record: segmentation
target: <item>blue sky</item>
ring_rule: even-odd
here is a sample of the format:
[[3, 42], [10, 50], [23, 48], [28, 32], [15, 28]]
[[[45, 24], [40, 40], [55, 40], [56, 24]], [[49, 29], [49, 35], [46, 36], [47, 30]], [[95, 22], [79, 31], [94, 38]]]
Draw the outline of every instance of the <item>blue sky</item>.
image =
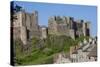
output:
[[31, 12], [35, 10], [38, 11], [38, 21], [39, 25], [44, 25], [48, 26], [48, 18], [51, 16], [70, 16], [75, 18], [76, 20], [81, 19], [88, 21], [92, 22], [91, 23], [90, 29], [90, 33], [92, 36], [96, 36], [97, 34], [97, 7], [96, 6], [92, 6], [78, 5], [64, 4], [57, 4], [43, 3], [29, 2], [16, 1], [15, 4], [16, 4], [23, 7], [24, 8], [26, 12], [33, 13]]

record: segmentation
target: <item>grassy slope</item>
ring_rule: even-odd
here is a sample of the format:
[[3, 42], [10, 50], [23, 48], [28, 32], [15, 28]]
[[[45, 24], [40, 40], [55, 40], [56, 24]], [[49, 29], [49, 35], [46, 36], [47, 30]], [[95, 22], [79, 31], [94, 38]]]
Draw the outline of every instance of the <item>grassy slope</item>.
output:
[[16, 61], [17, 65], [21, 65], [36, 64], [48, 64], [53, 63], [53, 58], [55, 54], [63, 51], [64, 52], [68, 52], [70, 48], [70, 46], [77, 45], [77, 43], [81, 41], [85, 38], [89, 38], [87, 37], [83, 37], [83, 36], [75, 40], [71, 39], [70, 37], [62, 36], [49, 35], [47, 39], [42, 41], [44, 43], [40, 45], [38, 42], [39, 42], [39, 39], [33, 38], [32, 41], [32, 47], [31, 45], [32, 49], [31, 48], [32, 52], [28, 53], [22, 52], [21, 49], [22, 49], [20, 45], [21, 45], [20, 41], [18, 41], [15, 43], [16, 47], [16, 58], [17, 60]]

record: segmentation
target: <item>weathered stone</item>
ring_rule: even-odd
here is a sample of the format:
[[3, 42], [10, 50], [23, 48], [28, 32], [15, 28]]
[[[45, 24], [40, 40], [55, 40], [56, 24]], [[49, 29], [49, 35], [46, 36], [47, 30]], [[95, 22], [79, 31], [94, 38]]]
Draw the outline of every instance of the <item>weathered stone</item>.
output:
[[74, 39], [77, 37], [80, 37], [81, 35], [88, 36], [91, 34], [88, 32], [90, 32], [89, 29], [89, 24], [91, 23], [85, 22], [82, 21], [84, 20], [74, 21], [74, 18], [72, 17], [65, 17], [57, 16], [53, 16], [55, 17], [50, 17], [48, 21], [48, 32], [49, 34], [62, 35], [70, 36], [73, 40]]
[[32, 13], [28, 13], [24, 11], [21, 11], [17, 13], [14, 15], [18, 18], [15, 20], [14, 20], [13, 24], [12, 28], [13, 26], [13, 31], [14, 35], [13, 33], [14, 39], [21, 39], [24, 45], [28, 43], [26, 42], [33, 37], [39, 37], [40, 35], [38, 25], [38, 16], [36, 11], [35, 11]]

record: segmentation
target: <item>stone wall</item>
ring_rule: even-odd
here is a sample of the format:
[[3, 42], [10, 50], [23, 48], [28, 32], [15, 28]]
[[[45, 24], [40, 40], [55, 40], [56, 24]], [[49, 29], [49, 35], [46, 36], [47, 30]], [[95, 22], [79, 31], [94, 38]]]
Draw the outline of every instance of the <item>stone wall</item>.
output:
[[47, 27], [43, 26], [42, 26], [40, 30], [41, 32], [41, 39], [46, 39], [48, 34]]
[[21, 11], [17, 13], [14, 15], [18, 18], [15, 20], [14, 20], [13, 24], [12, 28], [13, 26], [13, 31], [14, 35], [13, 33], [14, 39], [18, 38], [22, 40], [23, 44], [27, 44], [27, 41], [33, 37], [33, 36], [38, 37], [39, 37], [39, 33], [38, 20], [38, 16], [36, 11], [35, 11], [32, 13], [28, 13], [24, 11]]
[[27, 30], [25, 26], [22, 26], [20, 29], [21, 33], [20, 31], [20, 38], [23, 43], [23, 45], [27, 45]]
[[75, 37], [80, 37], [82, 35], [86, 36], [90, 36], [90, 34], [89, 23], [82, 20], [75, 21], [73, 17], [65, 17], [57, 16], [53, 16], [55, 17], [50, 17], [48, 21], [48, 33], [50, 34], [63, 35], [69, 36], [73, 39], [77, 38]]

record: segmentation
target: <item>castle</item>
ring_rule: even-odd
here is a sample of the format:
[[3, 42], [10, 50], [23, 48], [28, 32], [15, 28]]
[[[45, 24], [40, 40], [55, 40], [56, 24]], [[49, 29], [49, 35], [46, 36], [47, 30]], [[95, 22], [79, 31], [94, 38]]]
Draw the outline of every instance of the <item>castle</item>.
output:
[[24, 11], [19, 11], [21, 12], [18, 12], [13, 16], [17, 17], [17, 21], [15, 18], [13, 21], [13, 38], [16, 39], [21, 39], [21, 41], [22, 41], [24, 45], [26, 45], [28, 40], [29, 40], [34, 36], [39, 37], [40, 36], [39, 32], [38, 19], [38, 13], [39, 12], [35, 11], [32, 13], [28, 13]]
[[34, 37], [36, 37], [42, 39], [47, 38], [48, 33], [49, 34], [58, 35], [58, 36], [63, 35], [69, 36], [74, 39], [81, 36], [82, 35], [86, 36], [90, 36], [90, 28], [89, 30], [90, 23], [87, 21], [80, 20], [76, 21], [75, 21], [73, 17], [68, 17], [62, 16], [64, 17], [58, 16], [54, 16], [49, 18], [48, 21], [48, 27], [42, 26], [41, 27], [38, 23], [38, 13], [37, 11], [33, 11], [33, 13], [28, 13], [23, 10], [24, 11], [20, 11], [14, 14], [15, 17], [17, 17], [17, 19], [13, 19], [13, 26], [12, 24], [13, 30], [13, 38], [16, 39], [21, 39], [21, 41], [22, 41], [24, 45], [26, 45], [28, 41]]
[[77, 37], [80, 37], [82, 35], [86, 36], [90, 36], [90, 31], [89, 27], [90, 25], [89, 21], [79, 20], [75, 21], [73, 17], [68, 17], [62, 16], [64, 17], [58, 16], [52, 16], [54, 17], [50, 17], [48, 21], [49, 22], [48, 26], [48, 30], [49, 34], [63, 35], [69, 36], [74, 39]]

